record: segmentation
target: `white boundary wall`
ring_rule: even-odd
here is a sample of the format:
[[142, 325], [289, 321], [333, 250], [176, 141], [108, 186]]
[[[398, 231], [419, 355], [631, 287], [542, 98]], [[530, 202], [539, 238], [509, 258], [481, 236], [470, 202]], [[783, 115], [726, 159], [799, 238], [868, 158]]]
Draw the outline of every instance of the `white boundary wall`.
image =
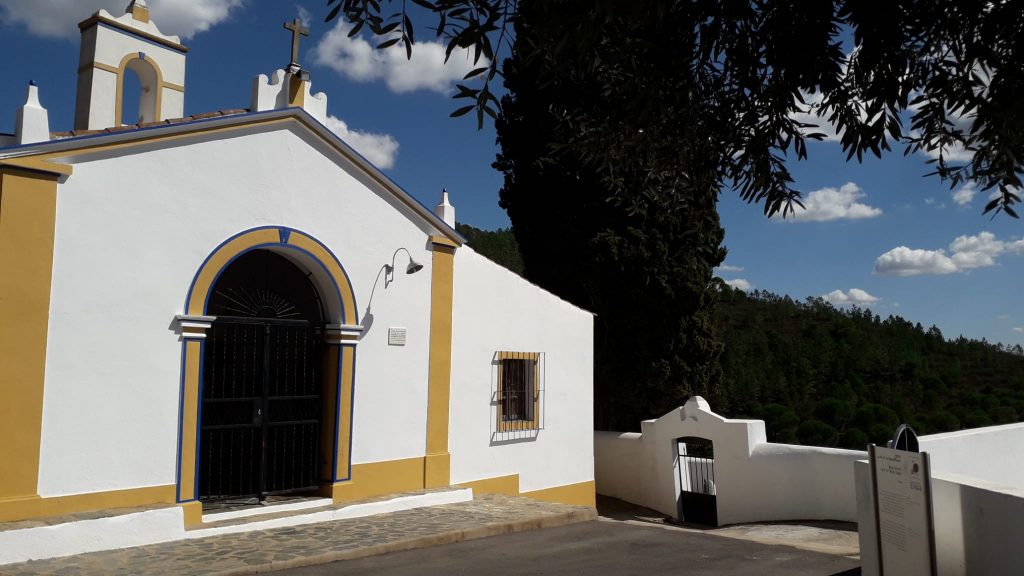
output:
[[[933, 507], [938, 576], [978, 576], [1020, 574], [1024, 558], [1024, 490], [947, 473], [937, 473], [932, 476]], [[875, 576], [879, 575], [877, 537], [869, 464], [865, 461], [858, 461], [855, 468], [857, 488], [858, 524], [863, 576]]]
[[923, 436], [919, 438], [920, 450], [929, 453], [933, 472], [956, 474], [976, 479], [1024, 489], [1024, 423], [1018, 423]]
[[[1017, 574], [1024, 564], [1024, 504], [1024, 423], [1017, 423], [919, 437], [920, 450], [929, 453], [932, 471], [933, 511], [935, 524], [938, 571], [940, 576]], [[857, 510], [863, 575], [878, 575], [877, 536], [869, 466], [867, 462], [858, 462], [856, 466]]]
[[714, 444], [718, 521], [723, 525], [743, 522], [823, 519], [856, 521], [856, 507], [853, 463], [867, 454], [859, 451], [767, 443], [763, 421], [726, 419], [714, 413], [701, 397], [693, 397], [683, 406], [655, 420], [643, 421], [641, 434], [632, 433], [596, 432], [595, 437], [595, 465], [597, 492], [651, 508], [675, 519], [679, 494], [676, 439], [687, 436], [709, 438]]

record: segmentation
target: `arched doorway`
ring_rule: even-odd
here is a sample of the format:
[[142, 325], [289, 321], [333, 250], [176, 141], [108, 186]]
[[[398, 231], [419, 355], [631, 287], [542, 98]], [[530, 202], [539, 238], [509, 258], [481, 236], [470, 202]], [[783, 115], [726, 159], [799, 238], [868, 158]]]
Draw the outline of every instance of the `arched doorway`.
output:
[[678, 497], [677, 504], [679, 521], [710, 526], [718, 526], [717, 509], [717, 491], [715, 483], [715, 471], [713, 442], [709, 439], [698, 437], [684, 437], [676, 439], [676, 461]]
[[198, 496], [203, 501], [265, 498], [275, 495], [317, 490], [322, 466], [323, 367], [324, 310], [310, 274], [284, 256], [264, 248], [242, 253], [223, 269], [210, 289], [206, 314], [216, 317], [207, 333], [202, 355]]

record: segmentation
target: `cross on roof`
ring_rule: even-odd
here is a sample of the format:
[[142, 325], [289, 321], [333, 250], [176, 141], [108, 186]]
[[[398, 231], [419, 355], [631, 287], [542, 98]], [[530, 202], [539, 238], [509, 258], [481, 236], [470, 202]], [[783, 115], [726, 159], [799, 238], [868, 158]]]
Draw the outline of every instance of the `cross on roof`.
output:
[[300, 36], [309, 36], [309, 30], [302, 27], [302, 21], [296, 17], [292, 23], [284, 22], [284, 28], [292, 31], [292, 41], [291, 60], [288, 68], [299, 68], [298, 59]]

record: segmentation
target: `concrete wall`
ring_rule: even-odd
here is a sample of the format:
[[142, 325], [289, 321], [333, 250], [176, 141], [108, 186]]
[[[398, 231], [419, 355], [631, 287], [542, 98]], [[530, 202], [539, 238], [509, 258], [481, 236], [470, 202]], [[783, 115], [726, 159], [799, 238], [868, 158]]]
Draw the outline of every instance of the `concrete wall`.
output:
[[[404, 246], [426, 269], [414, 275], [399, 274], [386, 290], [379, 281], [373, 297], [373, 322], [358, 345], [352, 463], [360, 463], [423, 456], [425, 443], [431, 259], [426, 232], [381, 186], [362, 178], [301, 129], [275, 130], [263, 127], [233, 133], [231, 138], [215, 140], [216, 135], [159, 144], [144, 153], [118, 157], [99, 155], [76, 161], [74, 176], [59, 187], [41, 444], [39, 492], [44, 497], [175, 483], [181, 343], [174, 329], [174, 316], [181, 313], [189, 285], [206, 256], [229, 236], [256, 226], [275, 224], [297, 228], [321, 240], [333, 251], [350, 276], [362, 321], [376, 276], [397, 247]], [[391, 325], [408, 328], [406, 347], [387, 346], [387, 330]]]
[[929, 452], [933, 472], [956, 474], [1024, 489], [1024, 423], [1018, 423], [924, 436], [919, 438], [921, 452]]
[[[946, 473], [933, 473], [932, 483], [938, 576], [977, 576], [1019, 574], [1024, 563], [1024, 521], [1024, 489], [1011, 487]], [[874, 576], [879, 574], [877, 536], [869, 466], [865, 460], [856, 463], [857, 512], [863, 575]]]
[[715, 478], [719, 523], [724, 525], [743, 522], [809, 519], [856, 520], [856, 509], [853, 461], [867, 457], [864, 452], [837, 449], [776, 444], [766, 442], [764, 422], [754, 420], [730, 420], [714, 414], [703, 399], [694, 396], [686, 405], [659, 418], [642, 423], [642, 434], [596, 433], [595, 438], [595, 467], [598, 492], [651, 508], [675, 518], [679, 493], [676, 439], [687, 436], [706, 437], [714, 442]]
[[[593, 424], [593, 315], [540, 289], [464, 246], [456, 252], [453, 321], [451, 411], [449, 435], [452, 483], [518, 474], [521, 492], [592, 481], [594, 477]], [[498, 431], [495, 399], [497, 367], [495, 356], [500, 351], [541, 353], [541, 429], [506, 434]]]

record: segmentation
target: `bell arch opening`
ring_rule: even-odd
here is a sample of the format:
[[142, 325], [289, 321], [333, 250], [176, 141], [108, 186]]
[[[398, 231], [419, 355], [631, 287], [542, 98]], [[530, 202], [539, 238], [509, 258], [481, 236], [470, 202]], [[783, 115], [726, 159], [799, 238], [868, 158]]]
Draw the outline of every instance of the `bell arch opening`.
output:
[[120, 112], [119, 124], [129, 124], [159, 121], [160, 109], [160, 99], [161, 81], [159, 72], [154, 64], [144, 59], [135, 57], [125, 62], [120, 79], [118, 108]]

